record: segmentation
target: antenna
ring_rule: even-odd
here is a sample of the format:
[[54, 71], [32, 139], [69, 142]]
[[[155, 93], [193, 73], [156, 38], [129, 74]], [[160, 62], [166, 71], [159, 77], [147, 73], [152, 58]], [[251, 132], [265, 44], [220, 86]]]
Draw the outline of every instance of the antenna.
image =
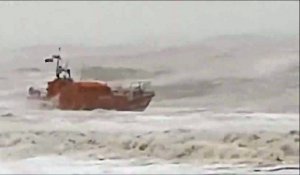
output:
[[[51, 58], [47, 58], [46, 57], [45, 62], [53, 62], [55, 58], [56, 60], [57, 58], [57, 63], [60, 62], [58, 61], [62, 59], [60, 55], [61, 54], [56, 54], [58, 55], [52, 55], [52, 57]], [[59, 50], [59, 53], [61, 50], [60, 46], [58, 50]]]

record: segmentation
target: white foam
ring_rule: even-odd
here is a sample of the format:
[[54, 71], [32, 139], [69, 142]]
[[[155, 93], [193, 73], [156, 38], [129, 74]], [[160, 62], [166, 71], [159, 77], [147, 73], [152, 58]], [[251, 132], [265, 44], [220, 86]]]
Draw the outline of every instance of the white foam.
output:
[[[22, 58], [23, 53], [12, 54], [13, 59], [8, 62], [12, 64], [0, 64], [2, 76], [0, 87], [0, 115], [11, 113], [12, 117], [1, 117], [0, 131], [23, 140], [14, 147], [4, 148], [2, 158], [8, 153], [14, 154], [10, 157], [20, 158], [27, 156], [26, 151], [31, 150], [28, 156], [38, 156], [50, 152], [57, 155], [57, 151], [47, 147], [49, 143], [60, 144], [57, 139], [61, 139], [68, 143], [69, 136], [74, 137], [77, 143], [82, 138], [76, 138], [79, 133], [87, 134], [91, 138], [90, 131], [99, 132], [101, 142], [110, 146], [114, 144], [119, 148], [108, 150], [113, 154], [123, 155], [122, 141], [144, 144], [144, 139], [136, 139], [136, 135], [151, 133], [154, 141], [154, 154], [149, 150], [151, 156], [167, 156], [168, 152], [158, 146], [171, 143], [170, 154], [174, 156], [195, 144], [196, 145], [204, 146], [204, 150], [187, 158], [200, 159], [202, 153], [206, 151], [220, 154], [226, 151], [230, 154], [238, 154], [247, 159], [252, 160], [244, 155], [243, 149], [236, 149], [235, 144], [217, 144], [207, 141], [208, 137], [218, 135], [222, 136], [232, 132], [251, 132], [252, 136], [262, 130], [271, 132], [271, 137], [266, 136], [268, 140], [277, 137], [279, 133], [287, 133], [292, 130], [299, 131], [299, 113], [258, 113], [254, 105], [259, 106], [262, 112], [270, 108], [291, 107], [286, 109], [288, 112], [299, 104], [297, 98], [299, 94], [295, 81], [299, 74], [294, 74], [298, 71], [290, 71], [290, 66], [297, 68], [294, 63], [298, 63], [298, 43], [287, 45], [281, 42], [269, 44], [262, 39], [252, 42], [251, 37], [240, 42], [230, 38], [222, 43], [222, 38], [217, 39], [211, 44], [205, 42], [198, 45], [186, 46], [139, 55], [132, 54], [128, 60], [126, 56], [121, 59], [117, 56], [89, 60], [89, 65], [115, 67], [122, 66], [143, 69], [153, 72], [158, 68], [162, 68], [166, 71], [173, 70], [172, 74], [166, 74], [151, 79], [154, 85], [161, 85], [155, 92], [159, 92], [145, 112], [123, 112], [99, 110], [91, 111], [62, 111], [55, 109], [40, 109], [29, 102], [25, 100], [28, 86], [37, 85], [43, 86], [53, 78], [52, 66], [46, 65], [42, 62], [37, 63], [36, 54], [28, 55], [28, 59], [16, 66], [15, 62]], [[199, 167], [184, 164], [174, 165], [169, 162], [163, 163], [154, 161], [152, 165], [131, 164], [131, 160], [115, 160], [96, 162], [89, 162], [75, 161], [65, 157], [38, 157], [9, 163], [6, 159], [1, 163], [0, 172], [4, 172], [50, 173], [55, 171], [63, 173], [89, 173], [159, 173], [181, 173], [192, 172], [196, 173], [215, 172], [220, 171], [215, 167]], [[214, 84], [213, 78], [253, 78], [256, 82], [263, 76], [275, 76], [274, 82], [278, 73], [283, 75], [275, 85], [269, 84], [265, 89], [275, 92], [265, 96], [264, 92], [259, 92], [256, 86], [264, 83], [260, 80], [258, 84], [248, 86], [238, 81], [229, 82], [225, 79], [223, 83], [225, 87], [218, 91], [219, 84], [209, 92], [201, 94], [201, 83], [188, 88], [191, 82], [204, 80]], [[231, 108], [231, 103], [237, 103], [238, 108], [249, 109], [250, 113], [224, 113], [217, 113], [213, 108], [219, 104], [226, 109]], [[166, 92], [171, 92], [171, 96], [176, 95], [181, 90], [193, 91], [192, 94], [183, 95], [169, 101], [159, 95], [163, 95], [159, 88], [163, 89], [166, 84], [173, 84]], [[185, 133], [177, 132], [161, 134], [170, 130], [176, 131], [189, 130], [187, 137], [196, 137], [202, 134], [208, 136], [203, 140], [196, 140], [197, 144], [185, 142]], [[15, 72], [17, 68], [32, 67], [33, 64], [41, 69], [41, 74], [36, 74]], [[297, 152], [296, 143], [283, 139], [279, 144], [285, 144], [287, 151]], [[255, 100], [249, 98], [242, 90], [244, 88], [255, 91]], [[47, 138], [35, 136], [27, 132], [31, 130], [44, 132]], [[183, 143], [176, 148], [176, 137], [182, 136]], [[24, 141], [27, 137], [41, 143], [33, 145], [29, 142]], [[289, 86], [297, 88], [288, 91], [289, 96], [282, 95]], [[271, 153], [277, 153], [281, 145], [275, 144], [276, 149], [270, 149]], [[137, 148], [132, 148], [133, 156], [141, 154]], [[14, 142], [16, 138], [3, 138], [7, 142]], [[229, 171], [240, 172], [228, 164]], [[121, 140], [114, 140], [118, 134], [123, 134]], [[287, 48], [296, 51], [292, 53], [285, 52]], [[58, 137], [48, 134], [55, 131]], [[107, 135], [107, 140], [101, 138], [102, 134]], [[80, 58], [74, 58], [74, 62], [79, 62]], [[245, 137], [240, 137], [238, 141], [243, 141]], [[262, 143], [259, 147], [264, 147], [267, 143]], [[22, 146], [28, 146], [28, 150], [24, 150]], [[162, 107], [162, 104], [168, 105], [172, 107]], [[82, 152], [81, 148], [73, 151]], [[240, 93], [239, 99], [234, 95]], [[41, 150], [35, 150], [37, 145]], [[292, 74], [294, 78], [286, 76]], [[241, 89], [236, 88], [241, 84]], [[293, 97], [289, 101], [288, 96]], [[253, 150], [258, 149], [254, 145]], [[85, 146], [83, 150], [90, 148]], [[201, 99], [203, 103], [198, 103]], [[193, 96], [192, 100], [189, 96]]]
[[[239, 173], [248, 174], [277, 174], [279, 173], [298, 174], [300, 170], [286, 170], [274, 172], [269, 172], [265, 171], [259, 172], [254, 172], [255, 167], [250, 167], [246, 165], [228, 165], [224, 164], [208, 165], [198, 166], [200, 165], [184, 164], [172, 164], [158, 161], [156, 162], [144, 162], [144, 163], [140, 160], [131, 159], [123, 160], [115, 160], [93, 161], [87, 161], [73, 160], [69, 158], [65, 157], [57, 156], [47, 156], [43, 157], [38, 157], [27, 159], [22, 160], [14, 162], [0, 162], [0, 173], [7, 174], [63, 174], [111, 174], [193, 174], [228, 173], [241, 174]], [[272, 166], [267, 168], [272, 170]], [[264, 167], [259, 169], [264, 170]], [[273, 168], [279, 168], [277, 166]]]

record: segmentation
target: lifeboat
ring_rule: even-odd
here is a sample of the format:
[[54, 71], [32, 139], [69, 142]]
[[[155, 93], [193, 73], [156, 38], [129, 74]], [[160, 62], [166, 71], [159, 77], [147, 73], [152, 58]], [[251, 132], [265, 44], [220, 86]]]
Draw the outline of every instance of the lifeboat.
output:
[[53, 80], [48, 82], [46, 92], [43, 93], [42, 91], [32, 87], [29, 88], [28, 93], [29, 94], [28, 98], [51, 102], [58, 108], [62, 110], [88, 110], [101, 109], [123, 111], [144, 111], [149, 105], [152, 99], [155, 95], [154, 91], [148, 89], [150, 85], [150, 82], [132, 82], [129, 88], [120, 87], [116, 88], [111, 87], [105, 83], [101, 82], [85, 81], [74, 81], [71, 76], [71, 72], [68, 68], [60, 66], [60, 61], [62, 60], [61, 56], [59, 55], [54, 55], [50, 58], [45, 59], [46, 64], [47, 63], [56, 61], [56, 76]]

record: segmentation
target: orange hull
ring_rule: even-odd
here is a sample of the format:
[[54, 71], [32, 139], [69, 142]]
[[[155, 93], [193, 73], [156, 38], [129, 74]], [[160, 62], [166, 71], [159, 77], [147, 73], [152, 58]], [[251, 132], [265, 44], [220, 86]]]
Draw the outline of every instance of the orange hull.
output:
[[[41, 96], [41, 91], [35, 89], [31, 87], [29, 90], [29, 94], [31, 98], [35, 98], [45, 100], [50, 100], [58, 96], [58, 102], [57, 106], [59, 109], [70, 110], [83, 110], [104, 109], [124, 111], [144, 111], [150, 103], [155, 94], [153, 91], [146, 91], [141, 87], [145, 85], [139, 83], [139, 86], [134, 88], [126, 89], [113, 90], [106, 84], [95, 82], [74, 82], [71, 76], [71, 71], [67, 67], [63, 67], [59, 64], [62, 59], [60, 55], [52, 55], [52, 57], [45, 59], [45, 62], [52, 62], [56, 59], [56, 78], [52, 81], [48, 82], [47, 92], [45, 96]], [[62, 78], [60, 77], [62, 73], [66, 73], [68, 77], [66, 75]]]
[[103, 84], [96, 82], [74, 82], [68, 79], [56, 79], [48, 83], [47, 93], [45, 97], [41, 97], [45, 100], [49, 100], [53, 98], [58, 96], [58, 108], [65, 110], [85, 110], [102, 109], [124, 111], [143, 111], [147, 108], [151, 101], [154, 96], [154, 92], [147, 92], [139, 90], [133, 91], [124, 90], [122, 91], [112, 91], [110, 87], [105, 84]]

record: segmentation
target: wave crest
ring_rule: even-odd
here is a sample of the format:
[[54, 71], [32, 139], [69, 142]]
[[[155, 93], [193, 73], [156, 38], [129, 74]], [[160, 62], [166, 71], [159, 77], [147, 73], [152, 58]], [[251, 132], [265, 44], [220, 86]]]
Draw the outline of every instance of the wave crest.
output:
[[154, 72], [150, 72], [145, 70], [139, 69], [120, 67], [105, 67], [97, 66], [93, 66], [91, 67], [84, 68], [80, 71], [81, 73], [81, 78], [86, 79], [91, 79], [109, 81], [117, 80], [132, 79], [144, 79], [151, 78], [158, 75], [165, 73], [161, 71]]

